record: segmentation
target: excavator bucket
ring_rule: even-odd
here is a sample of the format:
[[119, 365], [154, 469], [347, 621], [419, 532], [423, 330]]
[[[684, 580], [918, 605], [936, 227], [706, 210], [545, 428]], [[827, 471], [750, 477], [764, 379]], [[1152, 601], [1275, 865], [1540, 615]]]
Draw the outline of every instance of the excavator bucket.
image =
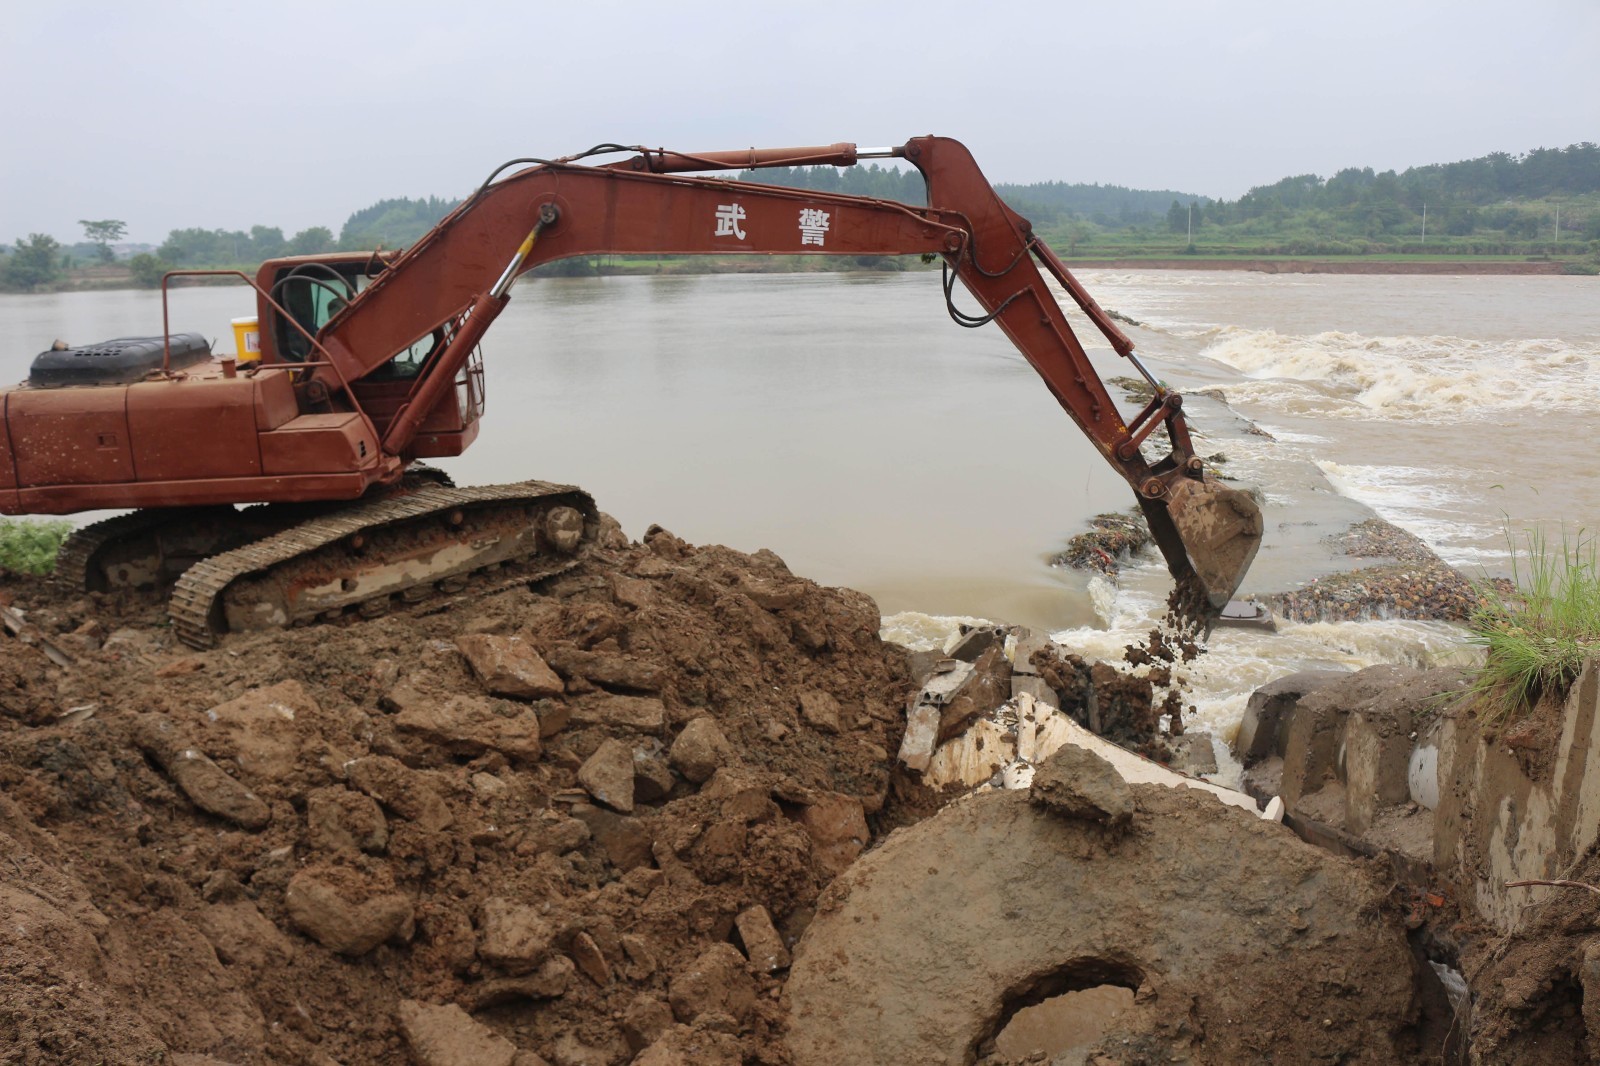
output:
[[1253, 499], [1246, 493], [1223, 485], [1208, 472], [1202, 480], [1186, 477], [1175, 478], [1164, 500], [1140, 500], [1149, 528], [1181, 588], [1186, 580], [1198, 585], [1213, 614], [1223, 608], [1236, 592], [1260, 545], [1263, 527], [1261, 514]]

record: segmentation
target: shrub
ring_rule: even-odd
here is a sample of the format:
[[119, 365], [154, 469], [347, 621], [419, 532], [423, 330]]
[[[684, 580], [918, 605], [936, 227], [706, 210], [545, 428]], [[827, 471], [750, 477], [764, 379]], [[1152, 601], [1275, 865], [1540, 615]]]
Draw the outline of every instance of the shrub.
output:
[[1509, 536], [1512, 552], [1512, 588], [1486, 583], [1480, 588], [1484, 603], [1468, 623], [1472, 641], [1485, 647], [1485, 665], [1471, 688], [1496, 719], [1512, 716], [1533, 706], [1544, 694], [1562, 695], [1576, 678], [1587, 658], [1600, 652], [1600, 580], [1595, 537], [1581, 530], [1572, 538], [1563, 531], [1560, 546], [1552, 545], [1542, 531], [1525, 532], [1523, 549]]
[[73, 531], [73, 522], [66, 520], [32, 520], [0, 517], [0, 569], [14, 572], [43, 575], [53, 572], [60, 543]]

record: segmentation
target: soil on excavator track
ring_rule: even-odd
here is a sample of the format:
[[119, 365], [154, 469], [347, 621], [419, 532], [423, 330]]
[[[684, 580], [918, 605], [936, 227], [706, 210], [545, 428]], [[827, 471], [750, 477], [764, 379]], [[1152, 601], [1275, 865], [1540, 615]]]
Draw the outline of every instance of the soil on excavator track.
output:
[[[442, 601], [382, 618], [229, 636], [199, 653], [178, 643], [155, 596], [71, 593], [44, 579], [0, 577], [0, 599], [26, 616], [19, 636], [0, 635], [0, 1061], [21, 1063], [342, 1064], [393, 1062], [595, 1066], [623, 1063], [789, 1064], [786, 955], [828, 899], [824, 891], [864, 848], [928, 811], [901, 810], [890, 782], [912, 684], [906, 652], [878, 639], [879, 612], [867, 596], [798, 578], [773, 553], [690, 546], [661, 529], [632, 544], [606, 523], [573, 570], [538, 581], [511, 571]], [[1277, 1013], [1279, 1048], [1297, 1047], [1297, 1026], [1324, 1026], [1322, 1013]], [[1231, 850], [1195, 847], [1192, 875], [1237, 861]], [[1341, 1011], [1360, 1012], [1362, 987], [1339, 985]], [[1142, 885], [1129, 879], [1126, 908], [1138, 910]], [[1204, 921], [1170, 936], [1211, 937]]]

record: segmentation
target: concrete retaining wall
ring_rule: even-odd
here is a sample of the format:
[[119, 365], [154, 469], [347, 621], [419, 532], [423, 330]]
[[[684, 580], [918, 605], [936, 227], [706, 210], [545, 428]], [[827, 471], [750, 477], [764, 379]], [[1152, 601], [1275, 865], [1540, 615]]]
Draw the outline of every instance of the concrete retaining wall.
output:
[[1246, 767], [1245, 785], [1261, 799], [1279, 793], [1286, 804], [1286, 820], [1307, 838], [1343, 850], [1391, 856], [1413, 879], [1449, 889], [1502, 933], [1516, 929], [1526, 908], [1553, 889], [1504, 887], [1508, 881], [1559, 878], [1600, 836], [1600, 659], [1590, 659], [1561, 708], [1547, 707], [1509, 727], [1486, 726], [1456, 699], [1466, 680], [1457, 670], [1419, 672], [1384, 666], [1346, 675], [1298, 674], [1260, 690], [1252, 699], [1235, 748]]

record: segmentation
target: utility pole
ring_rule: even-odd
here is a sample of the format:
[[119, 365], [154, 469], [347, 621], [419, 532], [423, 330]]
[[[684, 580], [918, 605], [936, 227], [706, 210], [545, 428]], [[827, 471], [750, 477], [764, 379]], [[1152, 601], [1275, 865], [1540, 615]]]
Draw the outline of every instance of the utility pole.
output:
[[1559, 219], [1559, 200], [1555, 204], [1554, 243], [1559, 243], [1560, 238]]
[[1421, 242], [1425, 246], [1426, 238], [1426, 210], [1427, 212], [1425, 201], [1422, 206], [1422, 217]]
[[1193, 201], [1191, 201], [1188, 210], [1188, 234], [1187, 247], [1193, 247]]

